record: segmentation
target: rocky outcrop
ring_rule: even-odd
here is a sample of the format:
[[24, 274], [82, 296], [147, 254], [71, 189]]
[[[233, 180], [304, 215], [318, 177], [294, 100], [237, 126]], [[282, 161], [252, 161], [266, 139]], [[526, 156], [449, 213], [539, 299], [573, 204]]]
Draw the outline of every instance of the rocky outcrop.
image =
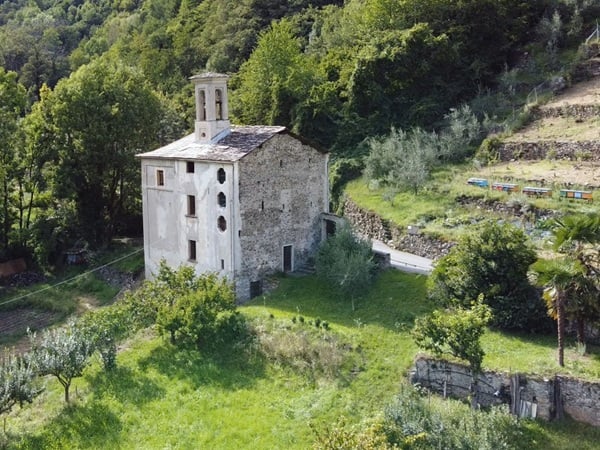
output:
[[371, 239], [375, 239], [385, 243], [392, 248], [435, 260], [447, 254], [454, 243], [445, 241], [421, 234], [409, 234], [407, 230], [401, 229], [389, 221], [382, 218], [373, 212], [362, 209], [351, 200], [346, 197], [344, 205], [344, 216], [350, 223], [357, 232]]

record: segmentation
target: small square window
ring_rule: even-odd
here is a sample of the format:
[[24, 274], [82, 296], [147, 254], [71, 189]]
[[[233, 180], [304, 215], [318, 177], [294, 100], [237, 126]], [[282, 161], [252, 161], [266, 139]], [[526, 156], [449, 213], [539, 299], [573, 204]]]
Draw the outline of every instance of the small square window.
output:
[[159, 170], [156, 171], [156, 185], [159, 186], [165, 186], [164, 171], [159, 169]]
[[195, 163], [192, 161], [187, 161], [186, 164], [186, 172], [189, 173], [194, 173], [195, 171]]
[[196, 241], [194, 240], [189, 240], [188, 243], [188, 259], [191, 261], [196, 261], [197, 256], [196, 253]]
[[195, 196], [193, 195], [188, 195], [187, 198], [187, 215], [190, 216], [196, 216], [196, 203]]

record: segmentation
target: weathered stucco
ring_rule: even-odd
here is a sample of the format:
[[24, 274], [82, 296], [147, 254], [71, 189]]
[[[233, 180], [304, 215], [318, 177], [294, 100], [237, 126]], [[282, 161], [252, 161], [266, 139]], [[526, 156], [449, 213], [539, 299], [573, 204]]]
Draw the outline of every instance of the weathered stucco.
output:
[[[169, 266], [176, 267], [184, 263], [193, 265], [198, 273], [209, 271], [222, 271], [227, 274], [233, 273], [234, 263], [231, 250], [233, 237], [233, 209], [230, 201], [224, 209], [218, 205], [217, 196], [219, 192], [223, 192], [227, 199], [232, 199], [234, 190], [233, 175], [234, 165], [205, 162], [195, 162], [195, 173], [186, 173], [186, 161], [160, 160], [142, 160], [143, 187], [144, 237], [146, 276], [150, 277], [157, 272], [160, 261], [164, 259]], [[196, 202], [196, 215], [191, 217], [187, 213], [187, 195], [194, 195]], [[188, 240], [196, 240], [196, 262], [188, 260]], [[216, 219], [223, 215], [231, 226], [224, 232], [218, 231]], [[156, 186], [156, 170], [165, 170], [165, 186]], [[217, 179], [217, 171], [222, 168], [226, 171], [226, 183], [220, 184]]]

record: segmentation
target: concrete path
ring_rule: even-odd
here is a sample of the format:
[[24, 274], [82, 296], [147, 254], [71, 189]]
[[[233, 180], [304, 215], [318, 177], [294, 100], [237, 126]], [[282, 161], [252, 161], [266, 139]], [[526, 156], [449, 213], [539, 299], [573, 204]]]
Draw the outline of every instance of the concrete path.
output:
[[430, 274], [433, 268], [431, 259], [400, 251], [391, 248], [381, 241], [376, 240], [372, 240], [372, 247], [374, 251], [390, 254], [392, 267], [405, 272], [423, 274], [427, 275]]

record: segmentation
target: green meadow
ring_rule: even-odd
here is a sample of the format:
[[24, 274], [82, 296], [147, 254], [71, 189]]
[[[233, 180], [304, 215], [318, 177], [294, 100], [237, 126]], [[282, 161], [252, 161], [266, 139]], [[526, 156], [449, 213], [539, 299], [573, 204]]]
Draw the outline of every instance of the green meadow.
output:
[[[276, 290], [241, 307], [261, 338], [277, 349], [267, 355], [256, 346], [222, 348], [211, 353], [175, 348], [151, 329], [145, 330], [121, 346], [116, 371], [105, 373], [97, 360], [73, 384], [71, 405], [64, 405], [61, 387], [54, 378], [45, 378], [47, 389], [32, 405], [16, 408], [7, 418], [2, 442], [8, 448], [31, 449], [163, 449], [167, 448], [254, 449], [309, 449], [315, 439], [315, 431], [336, 423], [342, 418], [351, 426], [360, 426], [380, 416], [404, 383], [417, 351], [410, 334], [414, 318], [433, 309], [425, 297], [425, 277], [389, 271], [381, 274], [373, 291], [352, 310], [349, 301], [334, 297], [316, 277], [278, 278]], [[552, 336], [544, 337], [518, 336], [489, 331], [484, 338], [485, 368], [533, 372], [538, 365], [542, 372], [549, 374], [559, 371], [554, 359], [554, 340]], [[580, 449], [599, 449], [600, 430], [568, 421], [558, 424], [526, 422], [522, 448], [563, 449], [576, 438]], [[600, 360], [596, 349], [587, 356], [580, 356], [574, 349], [568, 355], [567, 372], [596, 380], [600, 373]], [[443, 402], [432, 395], [431, 402]]]

